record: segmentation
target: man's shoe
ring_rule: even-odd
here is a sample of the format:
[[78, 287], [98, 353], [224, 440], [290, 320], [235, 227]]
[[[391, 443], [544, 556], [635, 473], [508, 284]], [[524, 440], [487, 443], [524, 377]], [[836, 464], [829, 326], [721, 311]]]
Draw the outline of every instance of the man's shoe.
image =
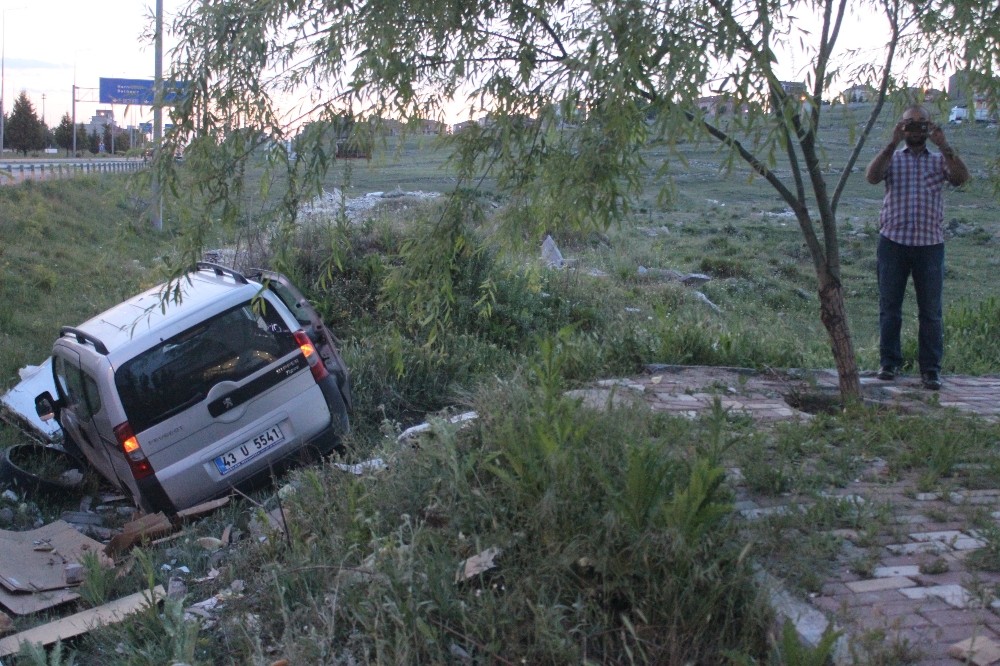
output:
[[876, 376], [879, 379], [885, 381], [891, 381], [895, 379], [896, 375], [896, 371], [894, 367], [890, 366], [882, 366], [878, 372]]
[[941, 389], [942, 385], [938, 372], [934, 371], [930, 371], [921, 373], [923, 388], [930, 390], [937, 390]]

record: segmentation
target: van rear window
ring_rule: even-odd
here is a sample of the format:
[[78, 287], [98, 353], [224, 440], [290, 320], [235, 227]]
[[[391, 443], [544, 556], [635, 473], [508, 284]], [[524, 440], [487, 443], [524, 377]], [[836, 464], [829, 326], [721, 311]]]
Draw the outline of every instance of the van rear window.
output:
[[135, 432], [139, 433], [204, 400], [212, 386], [224, 381], [238, 382], [298, 348], [292, 333], [273, 307], [261, 299], [259, 308], [249, 302], [204, 321], [144, 352], [122, 365], [115, 374], [115, 381], [126, 415]]

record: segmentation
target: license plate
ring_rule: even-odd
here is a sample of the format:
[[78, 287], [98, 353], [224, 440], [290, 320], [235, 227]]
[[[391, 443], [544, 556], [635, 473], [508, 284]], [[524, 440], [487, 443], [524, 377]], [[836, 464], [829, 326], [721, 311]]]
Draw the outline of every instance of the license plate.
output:
[[284, 440], [283, 432], [278, 425], [274, 425], [252, 438], [218, 457], [214, 461], [220, 473], [224, 475], [261, 454]]

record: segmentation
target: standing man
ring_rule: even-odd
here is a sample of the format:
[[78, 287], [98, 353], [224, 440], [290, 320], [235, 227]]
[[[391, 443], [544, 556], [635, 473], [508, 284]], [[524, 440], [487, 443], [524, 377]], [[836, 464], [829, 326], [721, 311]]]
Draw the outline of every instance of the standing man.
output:
[[[917, 104], [908, 108], [894, 128], [892, 140], [869, 164], [865, 176], [872, 185], [885, 181], [885, 193], [880, 218], [880, 232], [877, 251], [877, 272], [879, 292], [880, 359], [879, 380], [893, 380], [903, 363], [900, 339], [903, 300], [908, 279], [912, 275], [917, 300], [919, 328], [918, 343], [918, 359], [923, 386], [931, 390], [941, 389], [940, 373], [943, 350], [943, 328], [942, 297], [944, 271], [943, 188], [945, 182], [958, 187], [971, 177], [967, 167], [948, 144], [940, 126], [931, 123], [928, 111]], [[931, 153], [926, 146], [928, 138], [938, 147], [940, 154]], [[905, 148], [896, 152], [896, 145], [905, 139]]]

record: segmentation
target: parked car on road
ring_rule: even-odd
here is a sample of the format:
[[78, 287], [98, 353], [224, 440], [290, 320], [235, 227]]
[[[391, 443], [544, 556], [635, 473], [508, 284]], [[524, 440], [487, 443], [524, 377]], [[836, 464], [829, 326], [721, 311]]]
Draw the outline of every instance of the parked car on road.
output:
[[129, 494], [141, 509], [171, 514], [259, 480], [311, 453], [325, 454], [341, 446], [341, 437], [348, 431], [351, 396], [349, 374], [331, 334], [307, 300], [285, 276], [262, 270], [245, 275], [217, 264], [202, 263], [175, 283], [177, 297], [162, 284], [115, 306], [76, 327], [63, 327], [51, 353], [56, 396], [46, 391], [34, 398], [39, 417], [56, 419], [64, 431], [67, 448], [77, 450], [103, 477]]

